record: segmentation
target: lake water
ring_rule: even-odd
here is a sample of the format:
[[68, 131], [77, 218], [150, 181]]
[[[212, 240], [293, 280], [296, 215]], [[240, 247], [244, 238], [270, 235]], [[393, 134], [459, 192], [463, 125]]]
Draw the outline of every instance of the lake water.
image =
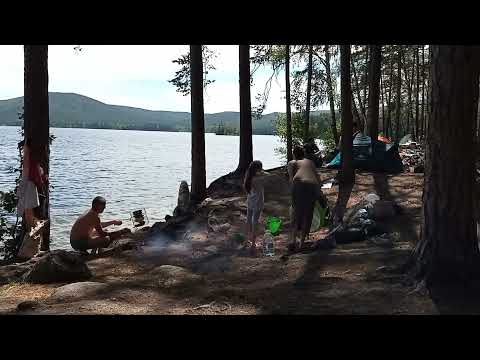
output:
[[[101, 218], [105, 219], [120, 218], [126, 225], [131, 226], [129, 212], [145, 207], [150, 220], [150, 225], [163, 219], [166, 214], [171, 214], [176, 205], [179, 182], [186, 179], [190, 185], [191, 155], [191, 140], [190, 133], [184, 133], [54, 128], [50, 130], [56, 137], [51, 147], [50, 181], [52, 186], [51, 193], [52, 248], [69, 248], [69, 230], [76, 217], [90, 207], [92, 198], [98, 194], [107, 198], [107, 207]], [[205, 134], [207, 184], [235, 169], [238, 163], [239, 136], [219, 136], [212, 134]], [[19, 128], [0, 126], [0, 190], [4, 191], [13, 190], [16, 175], [9, 171], [18, 164], [18, 155], [17, 144], [20, 139]], [[273, 150], [281, 145], [277, 136], [255, 135], [253, 139], [254, 158], [262, 161], [266, 169], [280, 166], [285, 162]]]

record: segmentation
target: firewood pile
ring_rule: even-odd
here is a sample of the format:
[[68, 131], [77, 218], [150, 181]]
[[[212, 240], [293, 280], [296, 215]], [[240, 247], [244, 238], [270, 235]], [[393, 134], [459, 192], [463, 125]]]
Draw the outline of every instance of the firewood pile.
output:
[[399, 145], [399, 154], [402, 160], [405, 172], [420, 173], [424, 173], [424, 148], [422, 144], [417, 142], [411, 141]]

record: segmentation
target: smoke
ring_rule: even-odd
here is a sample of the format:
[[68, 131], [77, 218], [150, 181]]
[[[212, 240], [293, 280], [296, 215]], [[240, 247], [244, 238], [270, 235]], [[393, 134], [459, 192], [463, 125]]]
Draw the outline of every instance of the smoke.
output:
[[185, 228], [176, 232], [173, 234], [167, 234], [163, 232], [158, 233], [151, 236], [145, 241], [145, 245], [143, 248], [143, 252], [148, 255], [154, 255], [158, 256], [162, 255], [175, 257], [176, 256], [188, 257], [193, 258], [194, 256], [194, 252], [192, 240], [193, 233], [199, 229], [198, 225], [192, 224], [186, 224]]

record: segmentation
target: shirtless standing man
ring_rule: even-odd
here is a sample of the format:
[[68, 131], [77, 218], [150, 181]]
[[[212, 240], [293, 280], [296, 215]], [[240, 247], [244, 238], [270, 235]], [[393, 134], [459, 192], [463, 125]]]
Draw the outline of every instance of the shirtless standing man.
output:
[[123, 221], [117, 220], [109, 221], [105, 222], [101, 222], [99, 216], [104, 210], [106, 206], [106, 201], [103, 197], [97, 196], [92, 200], [92, 208], [87, 211], [78, 218], [73, 225], [70, 234], [70, 241], [71, 245], [75, 250], [84, 251], [88, 249], [92, 249], [108, 247], [113, 240], [120, 238], [123, 234], [131, 233], [130, 229], [126, 228], [112, 232], [106, 232], [102, 229], [112, 225], [121, 225]]
[[326, 199], [321, 190], [322, 183], [318, 174], [314, 163], [310, 160], [304, 158], [304, 150], [300, 147], [295, 147], [293, 151], [294, 160], [290, 161], [287, 166], [291, 188], [291, 194], [293, 213], [292, 219], [293, 224], [290, 236], [290, 240], [289, 249], [294, 250], [296, 246], [296, 240], [297, 232], [301, 229], [301, 235], [300, 248], [302, 248], [304, 242], [310, 231], [312, 220], [315, 201], [319, 200], [322, 206], [327, 206]]

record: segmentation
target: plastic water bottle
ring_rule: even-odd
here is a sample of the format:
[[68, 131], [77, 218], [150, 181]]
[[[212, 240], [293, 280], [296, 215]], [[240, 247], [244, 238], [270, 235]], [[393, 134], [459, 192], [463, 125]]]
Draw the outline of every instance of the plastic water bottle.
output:
[[274, 243], [273, 236], [268, 232], [266, 232], [264, 236], [263, 243], [264, 251], [264, 255], [267, 256], [274, 256]]

